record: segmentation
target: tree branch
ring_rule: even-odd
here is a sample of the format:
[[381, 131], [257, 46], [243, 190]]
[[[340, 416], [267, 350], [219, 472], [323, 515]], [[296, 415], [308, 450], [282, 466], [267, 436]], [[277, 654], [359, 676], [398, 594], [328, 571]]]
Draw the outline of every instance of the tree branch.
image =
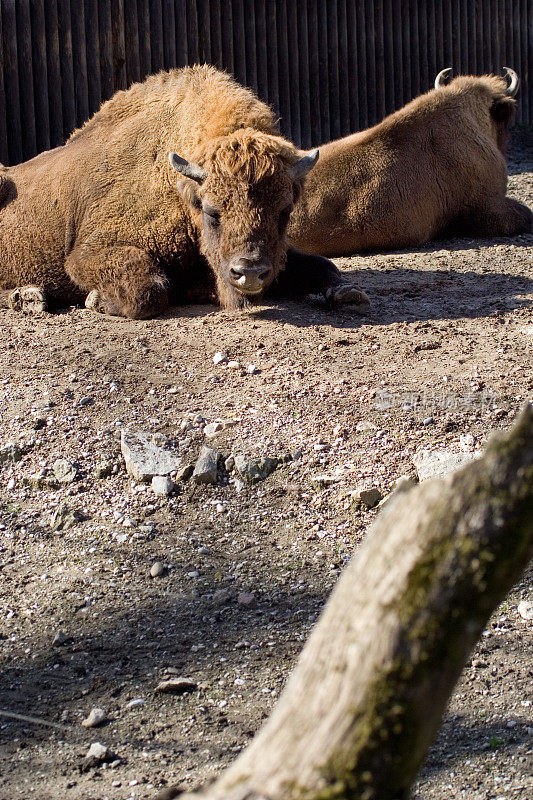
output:
[[[384, 509], [337, 584], [276, 707], [251, 744], [205, 793], [185, 796], [189, 800], [243, 800], [252, 796], [283, 800], [333, 800], [340, 797], [361, 800], [405, 798], [439, 726], [447, 700], [470, 653], [490, 615], [522, 573], [533, 553], [533, 405], [526, 405], [511, 432], [493, 437], [482, 458], [442, 481], [432, 481], [397, 495]], [[167, 790], [160, 798], [176, 796]]]

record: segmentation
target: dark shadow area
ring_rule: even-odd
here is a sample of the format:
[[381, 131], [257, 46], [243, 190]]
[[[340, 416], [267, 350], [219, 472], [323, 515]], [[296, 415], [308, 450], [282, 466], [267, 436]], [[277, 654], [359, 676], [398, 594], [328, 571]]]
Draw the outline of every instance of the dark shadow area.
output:
[[509, 136], [507, 152], [508, 175], [518, 175], [530, 172], [533, 172], [533, 127], [529, 126], [517, 126], [510, 131]]
[[445, 717], [435, 743], [430, 750], [426, 761], [419, 774], [418, 778], [422, 780], [454, 767], [459, 761], [481, 753], [487, 753], [496, 752], [509, 754], [520, 745], [528, 744], [530, 737], [527, 732], [527, 726], [519, 724], [512, 728], [506, 727], [506, 721], [496, 722], [485, 722], [466, 717], [462, 715], [453, 714]]
[[[477, 318], [532, 305], [531, 301], [522, 295], [533, 294], [533, 280], [524, 276], [489, 271], [481, 273], [472, 271], [409, 269], [401, 267], [388, 266], [378, 270], [374, 269], [343, 270], [344, 274], [353, 281], [369, 295], [371, 303], [370, 309], [363, 315], [356, 309], [348, 306], [329, 309], [323, 304], [307, 304], [291, 301], [268, 308], [250, 309], [249, 314], [255, 318], [290, 324], [296, 327], [305, 327], [324, 324], [339, 328], [352, 328], [370, 324], [388, 324], [396, 322], [441, 319]], [[443, 243], [432, 243], [421, 251], [429, 253], [442, 249]], [[446, 249], [452, 249], [450, 243], [446, 243]], [[456, 249], [463, 249], [459, 243]]]

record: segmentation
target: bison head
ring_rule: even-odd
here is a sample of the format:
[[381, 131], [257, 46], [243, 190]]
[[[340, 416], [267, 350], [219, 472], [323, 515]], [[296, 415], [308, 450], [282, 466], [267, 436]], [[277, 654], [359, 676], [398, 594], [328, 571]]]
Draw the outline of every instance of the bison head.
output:
[[242, 307], [248, 300], [258, 299], [285, 266], [287, 246], [285, 234], [291, 212], [299, 196], [305, 176], [318, 160], [318, 150], [303, 154], [283, 138], [248, 129], [242, 129], [230, 135], [215, 139], [202, 154], [202, 167], [173, 153], [169, 155], [170, 163], [179, 174], [178, 191], [189, 207], [200, 235], [201, 249], [215, 273], [219, 298], [225, 307]]

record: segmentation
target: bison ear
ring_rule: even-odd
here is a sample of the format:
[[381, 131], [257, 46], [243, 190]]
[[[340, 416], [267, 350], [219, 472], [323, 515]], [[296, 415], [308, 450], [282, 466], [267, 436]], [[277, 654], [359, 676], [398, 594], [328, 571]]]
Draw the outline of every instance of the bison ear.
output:
[[310, 151], [293, 165], [288, 171], [289, 177], [295, 180], [303, 179], [307, 174], [315, 165], [319, 156], [319, 151], [317, 147], [316, 149]]
[[175, 153], [171, 152], [169, 155], [169, 162], [174, 169], [184, 177], [191, 179], [200, 184], [204, 181], [207, 176], [207, 172], [197, 164], [186, 160]]
[[492, 105], [490, 111], [493, 118], [496, 122], [507, 124], [513, 115], [514, 114], [516, 102], [512, 97], [507, 97], [505, 98], [495, 100]]

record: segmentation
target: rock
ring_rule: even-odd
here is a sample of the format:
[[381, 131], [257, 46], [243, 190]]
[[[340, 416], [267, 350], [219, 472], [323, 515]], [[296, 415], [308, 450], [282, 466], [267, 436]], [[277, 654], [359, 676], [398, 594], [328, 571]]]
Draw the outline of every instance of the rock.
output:
[[107, 747], [99, 742], [93, 742], [91, 745], [83, 761], [82, 767], [82, 771], [85, 771], [105, 762], [113, 761], [116, 757]]
[[87, 718], [82, 721], [82, 726], [86, 728], [91, 728], [100, 725], [107, 720], [107, 715], [104, 709], [96, 707], [94, 707], [89, 714]]
[[23, 453], [22, 449], [14, 442], [10, 442], [0, 448], [0, 464], [5, 463], [14, 463], [20, 461], [22, 457]]
[[213, 361], [214, 365], [219, 365], [219, 364], [227, 362], [227, 356], [222, 352], [216, 352], [213, 357]]
[[360, 420], [356, 425], [356, 432], [360, 433], [364, 432], [368, 432], [372, 431], [377, 430], [377, 426], [375, 424], [365, 420]]
[[435, 423], [434, 417], [430, 416], [428, 417], [427, 417], [423, 420], [422, 425], [426, 427], [431, 425]]
[[55, 634], [52, 642], [53, 646], [61, 646], [66, 643], [67, 639], [67, 638], [66, 634], [61, 630], [57, 630]]
[[109, 477], [112, 473], [115, 462], [112, 460], [104, 460], [97, 464], [94, 469], [94, 476], [98, 479], [103, 479]]
[[151, 485], [152, 489], [156, 495], [167, 496], [172, 493], [176, 489], [176, 485], [169, 477], [157, 475], [152, 478]]
[[230, 473], [232, 472], [235, 466], [235, 460], [233, 456], [229, 456], [224, 462], [224, 466], [227, 472]]
[[231, 601], [233, 597], [233, 595], [231, 591], [227, 589], [217, 589], [213, 594], [212, 601], [214, 605], [224, 605]]
[[125, 707], [128, 709], [138, 707], [145, 705], [145, 700], [142, 698], [135, 698], [127, 702]]
[[53, 513], [51, 519], [51, 526], [54, 531], [70, 529], [80, 522], [84, 521], [85, 517], [83, 514], [76, 509], [71, 508], [67, 503], [63, 502], [58, 507]]
[[341, 480], [341, 476], [322, 474], [323, 475], [318, 475], [311, 478], [312, 484], [317, 488], [324, 488], [339, 482]]
[[76, 465], [66, 459], [61, 458], [55, 461], [53, 467], [53, 473], [58, 482], [65, 485], [73, 482], [78, 477], [78, 469]]
[[86, 407], [92, 405], [94, 402], [94, 398], [90, 396], [87, 396], [80, 399], [79, 404], [80, 407]]
[[251, 363], [247, 365], [246, 369], [247, 373], [252, 374], [256, 374], [260, 371], [256, 365], [252, 363]]
[[227, 365], [229, 369], [240, 369], [240, 363], [236, 360], [230, 360]]
[[164, 476], [180, 469], [181, 459], [176, 454], [167, 450], [155, 443], [157, 437], [144, 432], [136, 432], [123, 428], [121, 432], [121, 450], [124, 457], [127, 472], [139, 481], [150, 482], [155, 475]]
[[38, 471], [40, 472], [30, 474], [25, 480], [25, 483], [29, 484], [32, 488], [39, 489], [58, 489], [59, 484], [53, 473], [48, 468], [44, 468]]
[[15, 482], [15, 478], [13, 477], [11, 477], [8, 481], [6, 487], [8, 491], [10, 491], [14, 489], [16, 484]]
[[204, 435], [208, 438], [213, 438], [224, 429], [223, 423], [219, 422], [215, 422], [209, 424], [204, 427], [203, 431]]
[[301, 449], [297, 449], [290, 454], [291, 455], [291, 459], [292, 461], [296, 461], [300, 460], [303, 456], [303, 452]]
[[161, 562], [157, 561], [152, 566], [150, 570], [150, 576], [153, 578], [161, 577], [165, 572], [165, 567]]
[[248, 460], [242, 455], [235, 456], [235, 467], [238, 472], [246, 483], [254, 483], [263, 480], [271, 474], [278, 466], [280, 462], [277, 458], [264, 457], [254, 460]]
[[179, 481], [185, 482], [190, 479], [194, 471], [194, 464], [188, 464], [180, 468], [177, 472], [177, 477]]
[[207, 446], [201, 448], [200, 454], [192, 475], [192, 480], [198, 484], [216, 484], [217, 479], [219, 452]]
[[198, 688], [197, 682], [183, 677], [178, 677], [162, 681], [158, 684], [155, 690], [156, 693], [171, 693], [180, 695], [194, 691]]
[[250, 606], [255, 604], [255, 595], [250, 592], [242, 592], [238, 594], [237, 601], [239, 605]]
[[478, 453], [455, 453], [443, 450], [438, 451], [424, 450], [418, 451], [413, 458], [420, 482], [426, 480], [433, 478], [441, 478], [468, 464], [478, 456]]
[[517, 609], [520, 616], [524, 619], [529, 620], [533, 620], [533, 601], [529, 601], [523, 600], [518, 604]]
[[393, 488], [393, 492], [402, 492], [407, 490], [415, 486], [417, 482], [412, 475], [407, 474], [405, 475], [401, 475], [395, 482]]
[[376, 487], [360, 487], [352, 493], [353, 500], [356, 505], [362, 505], [369, 509], [374, 507], [381, 501], [383, 496], [381, 491]]

